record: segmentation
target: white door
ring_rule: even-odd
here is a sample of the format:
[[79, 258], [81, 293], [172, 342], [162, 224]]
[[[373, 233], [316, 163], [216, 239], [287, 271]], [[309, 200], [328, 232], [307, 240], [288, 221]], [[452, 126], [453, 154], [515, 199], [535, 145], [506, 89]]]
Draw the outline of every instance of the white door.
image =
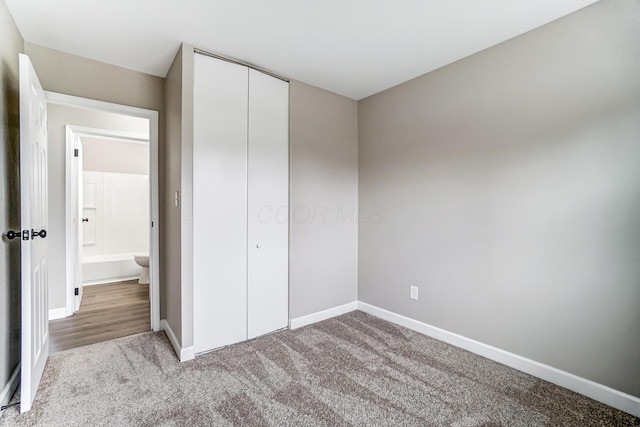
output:
[[21, 54], [19, 60], [20, 86], [20, 175], [21, 197], [21, 227], [24, 233], [21, 249], [21, 297], [22, 323], [21, 382], [20, 411], [25, 412], [31, 408], [48, 356], [49, 335], [48, 324], [48, 275], [46, 234], [48, 230], [47, 191], [47, 172], [46, 99], [42, 88], [28, 56]]
[[247, 168], [247, 129], [248, 67], [195, 54], [194, 76], [193, 183], [193, 244], [194, 350], [198, 353], [246, 340], [247, 332], [246, 312], [247, 206], [246, 180]]
[[289, 122], [288, 83], [244, 66], [196, 54], [194, 72], [193, 214], [194, 346], [197, 353], [250, 339], [288, 326], [288, 243], [289, 153], [288, 134]]
[[289, 252], [288, 238], [289, 160], [289, 83], [255, 70], [249, 70], [248, 180], [248, 225], [247, 292], [248, 340], [288, 326], [288, 266]]
[[75, 217], [75, 254], [74, 277], [74, 312], [79, 311], [83, 294], [82, 277], [83, 222], [89, 218], [83, 218], [83, 184], [82, 155], [82, 145], [79, 136], [74, 134], [74, 150], [78, 150], [74, 152], [74, 163], [72, 168], [73, 182], [72, 187], [75, 191], [74, 215]]

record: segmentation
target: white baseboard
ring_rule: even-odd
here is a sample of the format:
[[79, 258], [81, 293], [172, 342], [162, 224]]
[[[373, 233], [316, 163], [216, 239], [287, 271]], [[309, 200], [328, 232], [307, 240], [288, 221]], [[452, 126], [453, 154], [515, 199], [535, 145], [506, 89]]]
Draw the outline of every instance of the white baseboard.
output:
[[65, 306], [61, 308], [51, 309], [49, 311], [49, 320], [55, 320], [64, 318], [69, 316], [69, 314], [67, 314], [67, 310]]
[[181, 347], [174, 333], [171, 328], [166, 319], [162, 319], [160, 323], [160, 330], [164, 330], [175, 351], [181, 363], [195, 358], [195, 352], [193, 346], [184, 348]]
[[357, 300], [349, 303], [307, 315], [290, 319], [290, 329], [295, 329], [324, 320], [357, 310], [358, 304]]
[[508, 366], [581, 394], [600, 402], [629, 413], [640, 418], [640, 398], [627, 394], [595, 382], [538, 362], [451, 332], [395, 313], [363, 302], [358, 301], [358, 310], [402, 326], [469, 351]]
[[0, 394], [0, 407], [8, 404], [19, 384], [20, 378], [20, 364], [18, 364], [5, 386]]

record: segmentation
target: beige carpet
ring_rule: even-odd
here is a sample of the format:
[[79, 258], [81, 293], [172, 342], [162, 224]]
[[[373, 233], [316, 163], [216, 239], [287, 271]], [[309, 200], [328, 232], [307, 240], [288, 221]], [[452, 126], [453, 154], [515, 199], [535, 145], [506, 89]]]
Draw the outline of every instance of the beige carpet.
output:
[[587, 398], [486, 359], [360, 312], [355, 312], [296, 330], [281, 332], [204, 355], [180, 365], [163, 333], [146, 333], [58, 353], [50, 357], [32, 411], [21, 415], [12, 407], [0, 418], [0, 424], [14, 426], [176, 426], [180, 425], [251, 426], [639, 426], [640, 420]]

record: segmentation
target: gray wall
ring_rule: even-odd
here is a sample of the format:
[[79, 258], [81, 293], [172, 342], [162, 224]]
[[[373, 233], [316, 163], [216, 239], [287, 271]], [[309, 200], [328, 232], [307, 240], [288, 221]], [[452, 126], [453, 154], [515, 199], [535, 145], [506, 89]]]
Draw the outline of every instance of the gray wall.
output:
[[161, 247], [161, 257], [166, 260], [171, 260], [160, 265], [161, 275], [165, 281], [165, 313], [164, 317], [180, 343], [182, 342], [181, 295], [181, 215], [180, 208], [175, 206], [174, 199], [175, 192], [181, 190], [181, 157], [182, 125], [182, 47], [178, 52], [166, 77], [165, 92], [166, 130], [166, 155], [164, 161], [165, 181], [166, 185], [165, 192], [161, 194], [160, 209], [164, 217], [162, 229], [166, 239]]
[[357, 300], [358, 170], [358, 155], [357, 102], [333, 93], [292, 80], [290, 84], [290, 316], [294, 318]]
[[[167, 242], [165, 250], [167, 286], [167, 309], [165, 318], [183, 349], [193, 346], [193, 291], [192, 268], [192, 202], [193, 88], [194, 47], [184, 43], [177, 53], [166, 78], [165, 92], [166, 110], [168, 114], [167, 125], [167, 154], [165, 165], [167, 184], [166, 197], [163, 204], [167, 220], [165, 227]], [[175, 191], [179, 192], [179, 206], [175, 206]]]
[[66, 278], [65, 262], [66, 254], [66, 142], [65, 125], [71, 125], [140, 134], [148, 133], [148, 120], [134, 117], [129, 117], [111, 113], [59, 105], [49, 104], [47, 109], [48, 117], [47, 135], [48, 157], [49, 234], [47, 235], [48, 245], [49, 279], [49, 309], [65, 308]]
[[[50, 91], [92, 99], [154, 110], [159, 112], [159, 164], [163, 165], [165, 156], [164, 129], [164, 79], [74, 55], [69, 54], [26, 42], [24, 51], [29, 55], [44, 89]], [[161, 274], [160, 280], [161, 318], [164, 314], [164, 279]], [[159, 193], [164, 195], [164, 172], [159, 170]], [[160, 232], [160, 247], [162, 248], [164, 239], [161, 225]], [[162, 225], [163, 218], [161, 210], [159, 220]]]
[[[6, 7], [4, 0], [0, 0], [0, 233], [5, 233], [8, 229], [20, 230], [19, 168], [19, 99], [18, 54], [23, 51], [23, 40], [15, 24]], [[10, 377], [20, 361], [20, 240], [9, 241], [3, 238], [0, 242], [0, 393], [4, 390]], [[8, 402], [2, 401], [2, 405]]]
[[181, 101], [182, 121], [181, 136], [182, 140], [181, 151], [181, 193], [180, 197], [181, 221], [181, 260], [182, 264], [181, 271], [181, 288], [182, 341], [183, 348], [193, 346], [193, 269], [192, 265], [193, 237], [192, 191], [193, 183], [193, 110], [194, 98], [193, 94], [194, 86], [193, 82], [194, 74], [194, 47], [187, 44], [182, 44], [182, 96]]
[[[359, 296], [360, 300], [552, 366], [640, 397], [640, 125], [640, 1], [605, 0], [519, 37], [359, 102], [359, 199], [362, 212], [378, 207], [381, 217], [359, 224]], [[420, 300], [409, 300], [409, 285], [419, 285]]]
[[92, 99], [160, 111], [160, 120], [162, 124], [163, 117], [163, 91], [164, 79], [154, 76], [86, 58], [66, 53], [38, 45], [26, 42], [25, 51], [30, 57], [42, 85], [45, 90]]

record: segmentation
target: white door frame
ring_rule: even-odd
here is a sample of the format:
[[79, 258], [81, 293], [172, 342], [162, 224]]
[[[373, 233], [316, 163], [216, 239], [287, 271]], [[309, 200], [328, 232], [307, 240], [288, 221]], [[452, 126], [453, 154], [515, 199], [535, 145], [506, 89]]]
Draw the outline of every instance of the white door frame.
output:
[[[146, 109], [84, 98], [52, 92], [45, 91], [48, 103], [95, 110], [149, 119], [150, 169], [150, 268], [150, 296], [151, 328], [154, 332], [160, 330], [159, 248], [159, 221], [158, 158], [158, 112]], [[69, 267], [73, 265], [72, 256], [75, 252], [74, 244], [69, 235], [70, 201], [71, 182], [69, 178], [71, 169], [67, 168], [66, 193], [67, 226], [66, 235], [66, 255], [65, 277], [67, 297], [65, 298], [67, 315], [73, 314], [73, 274]], [[134, 140], [140, 140], [140, 135], [121, 132], [111, 132], [119, 138]], [[92, 129], [78, 126], [70, 126], [71, 129], [83, 134], [91, 134]], [[69, 147], [67, 142], [67, 157], [74, 152], [69, 153]], [[105, 131], [99, 130], [103, 136]]]
[[[79, 138], [74, 132], [73, 128], [69, 125], [65, 125], [65, 143], [66, 147], [65, 156], [65, 231], [65, 283], [66, 281], [64, 316], [71, 316], [75, 311], [73, 289], [77, 283], [77, 279], [78, 270], [77, 263], [81, 254], [78, 251], [79, 242], [77, 240], [78, 228], [82, 226], [74, 221], [81, 221], [78, 214], [79, 206], [78, 198], [81, 190], [79, 180], [82, 172], [81, 167], [81, 160], [78, 161], [78, 165], [75, 166], [76, 177], [73, 179], [75, 151], [76, 149], [80, 150], [80, 145]], [[50, 312], [50, 319], [60, 318], [54, 317]], [[69, 251], [74, 246], [75, 250]]]
[[[75, 156], [74, 151], [76, 147], [76, 138], [84, 136], [99, 137], [119, 140], [128, 142], [150, 144], [150, 140], [147, 135], [103, 129], [94, 128], [72, 125], [65, 125], [66, 155], [66, 162], [65, 166], [66, 178], [66, 245], [67, 250], [65, 254], [66, 262], [66, 270], [65, 274], [66, 284], [66, 297], [65, 312], [66, 316], [72, 315], [77, 309], [74, 294], [74, 288], [77, 283], [74, 266], [76, 251], [70, 251], [69, 249], [75, 246], [77, 230], [73, 220], [76, 215], [73, 194], [83, 190], [75, 187], [79, 181], [74, 182], [72, 178], [72, 164]], [[81, 167], [78, 168], [78, 175], [82, 173]]]

